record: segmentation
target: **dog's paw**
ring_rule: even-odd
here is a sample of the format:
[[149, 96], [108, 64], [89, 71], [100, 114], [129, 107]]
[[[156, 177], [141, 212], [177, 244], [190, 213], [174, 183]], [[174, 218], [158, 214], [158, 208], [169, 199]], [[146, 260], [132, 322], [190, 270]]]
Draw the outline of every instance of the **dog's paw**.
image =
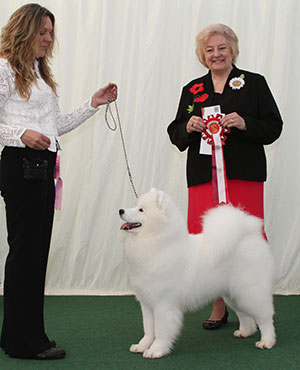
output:
[[168, 351], [167, 353], [163, 352], [165, 351], [153, 350], [151, 348], [146, 350], [145, 350], [143, 354], [143, 357], [146, 358], [155, 359], [160, 358], [168, 354]]
[[146, 347], [145, 347], [139, 344], [132, 344], [130, 347], [130, 352], [135, 353], [142, 353], [148, 348]]
[[257, 342], [256, 343], [256, 348], [263, 349], [271, 349], [275, 344], [275, 340], [262, 340]]
[[257, 329], [256, 327], [252, 327], [254, 328], [249, 328], [246, 330], [245, 328], [234, 331], [233, 335], [238, 338], [246, 338], [250, 336], [251, 336], [256, 333]]
[[240, 330], [236, 330], [235, 332], [234, 330], [234, 336], [238, 338], [245, 338], [247, 337], [246, 333], [245, 333]]

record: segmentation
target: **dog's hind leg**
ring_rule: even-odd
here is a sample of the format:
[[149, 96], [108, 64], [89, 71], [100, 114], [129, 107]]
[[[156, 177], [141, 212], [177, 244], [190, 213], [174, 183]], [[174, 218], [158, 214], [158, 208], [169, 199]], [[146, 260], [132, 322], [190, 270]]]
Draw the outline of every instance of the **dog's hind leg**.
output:
[[273, 322], [273, 317], [274, 311], [272, 294], [268, 294], [265, 289], [265, 292], [260, 289], [258, 294], [251, 296], [256, 298], [250, 301], [252, 302], [248, 302], [248, 312], [252, 315], [255, 321], [258, 326], [261, 333], [261, 340], [256, 343], [256, 347], [262, 349], [270, 349], [275, 345], [276, 341], [276, 337], [275, 330]]
[[[263, 349], [265, 348], [270, 349], [275, 345], [276, 341], [276, 336], [274, 327], [273, 322], [273, 312], [274, 314], [272, 295], [264, 294], [259, 290], [259, 294], [252, 294], [252, 300], [248, 300], [242, 299], [245, 297], [239, 296], [238, 305], [240, 308], [236, 310], [238, 316], [240, 320], [240, 330], [234, 333], [234, 336], [245, 337], [244, 331], [248, 331], [248, 337], [252, 331], [252, 335], [254, 332], [254, 327], [255, 323], [256, 323], [261, 333], [261, 340], [256, 343], [256, 347]], [[247, 314], [243, 313], [247, 311]]]
[[224, 297], [225, 302], [234, 310], [239, 320], [239, 330], [234, 331], [234, 336], [238, 338], [245, 338], [250, 336], [254, 334], [257, 330], [257, 326], [253, 317], [248, 314], [247, 314], [237, 307], [239, 306], [235, 304], [233, 300], [229, 299], [228, 297]]
[[246, 338], [254, 334], [257, 330], [257, 326], [255, 320], [250, 316], [240, 311], [235, 311], [239, 319], [239, 330], [234, 331], [234, 336], [240, 338]]
[[134, 344], [130, 346], [130, 351], [134, 353], [142, 353], [151, 346], [155, 338], [154, 329], [154, 322], [153, 313], [152, 309], [144, 304], [141, 303], [141, 305], [142, 313], [143, 317], [144, 337], [140, 340], [138, 344]]
[[169, 354], [171, 352], [172, 346], [180, 332], [182, 324], [183, 314], [179, 308], [173, 306], [167, 305], [160, 305], [160, 307], [156, 308], [154, 312], [155, 330], [155, 339], [150, 348], [145, 351], [143, 355], [146, 358], [159, 358]]
[[275, 330], [273, 322], [272, 314], [271, 313], [267, 319], [263, 319], [257, 318], [257, 323], [261, 333], [261, 340], [257, 342], [256, 343], [256, 347], [262, 349], [269, 349], [273, 347], [275, 345], [276, 341], [276, 337]]

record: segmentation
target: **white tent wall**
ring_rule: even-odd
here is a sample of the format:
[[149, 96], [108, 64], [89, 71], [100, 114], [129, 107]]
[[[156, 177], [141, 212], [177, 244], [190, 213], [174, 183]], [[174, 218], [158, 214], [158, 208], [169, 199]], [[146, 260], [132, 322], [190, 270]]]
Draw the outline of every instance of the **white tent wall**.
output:
[[[131, 169], [137, 192], [141, 194], [153, 186], [164, 190], [172, 196], [186, 215], [187, 191], [185, 177], [186, 153], [181, 153], [171, 145], [166, 130], [168, 124], [174, 119], [182, 87], [190, 80], [206, 73], [195, 56], [195, 36], [205, 25], [212, 23], [224, 23], [233, 28], [240, 40], [240, 55], [237, 63], [238, 67], [264, 74], [280, 109], [284, 122], [284, 130], [280, 140], [266, 148], [268, 160], [268, 180], [265, 187], [265, 227], [278, 267], [277, 294], [300, 294], [300, 233], [299, 180], [300, 136], [298, 92], [300, 50], [298, 46], [300, 1], [295, 0], [49, 0], [39, 0], [40, 4], [50, 9], [56, 16], [58, 47], [52, 66], [59, 86], [61, 112], [69, 112], [86, 99], [99, 87], [113, 80], [119, 87], [118, 105]], [[106, 127], [103, 108], [78, 129], [61, 138], [62, 148], [61, 156], [63, 185], [63, 210], [56, 212], [48, 269], [46, 294], [126, 294], [131, 292], [124, 261], [122, 244], [124, 235], [120, 230], [119, 208], [134, 206], [135, 200], [127, 175], [119, 132], [112, 132]], [[3, 283], [5, 257], [8, 252], [4, 201], [0, 199], [0, 290]], [[4, 26], [12, 12], [29, 1], [0, 0], [0, 28]]]

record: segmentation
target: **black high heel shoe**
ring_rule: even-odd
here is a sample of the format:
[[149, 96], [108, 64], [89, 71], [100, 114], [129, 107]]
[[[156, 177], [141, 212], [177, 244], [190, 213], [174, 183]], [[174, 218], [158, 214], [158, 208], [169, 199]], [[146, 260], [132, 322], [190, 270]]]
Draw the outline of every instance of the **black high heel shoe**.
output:
[[218, 329], [224, 324], [226, 324], [228, 320], [228, 316], [229, 314], [227, 308], [228, 307], [225, 307], [225, 311], [224, 315], [221, 320], [205, 320], [202, 325], [205, 329], [209, 330], [213, 330]]

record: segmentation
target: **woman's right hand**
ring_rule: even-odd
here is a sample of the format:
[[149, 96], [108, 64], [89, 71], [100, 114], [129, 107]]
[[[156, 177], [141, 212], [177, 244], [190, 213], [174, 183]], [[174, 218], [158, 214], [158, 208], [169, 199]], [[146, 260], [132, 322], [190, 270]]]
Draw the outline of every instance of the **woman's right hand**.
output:
[[45, 150], [49, 147], [51, 142], [49, 138], [46, 136], [40, 133], [33, 130], [27, 129], [23, 134], [21, 137], [21, 141], [28, 147], [32, 149], [39, 150]]
[[92, 98], [91, 104], [93, 108], [97, 108], [100, 105], [107, 104], [107, 101], [112, 102], [116, 100], [118, 95], [118, 89], [117, 85], [113, 83], [108, 83], [105, 87], [101, 88], [95, 92]]
[[202, 118], [198, 116], [192, 116], [189, 120], [186, 127], [186, 131], [189, 133], [196, 132], [203, 132], [206, 128], [206, 126]]

